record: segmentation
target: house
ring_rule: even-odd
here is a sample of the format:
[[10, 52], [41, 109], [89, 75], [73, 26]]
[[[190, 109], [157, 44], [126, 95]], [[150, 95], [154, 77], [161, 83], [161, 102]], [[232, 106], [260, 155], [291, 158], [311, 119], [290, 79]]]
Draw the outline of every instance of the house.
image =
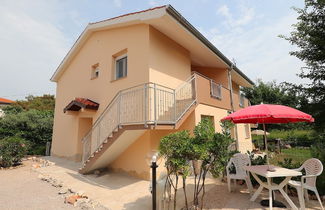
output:
[[3, 107], [11, 104], [15, 102], [13, 101], [8, 99], [2, 98], [0, 98], [0, 117], [4, 116], [4, 113], [2, 109], [1, 108]]
[[[89, 24], [80, 36], [52, 76], [51, 81], [57, 82], [55, 112], [52, 147], [52, 155], [82, 162], [80, 173], [88, 173], [97, 168], [109, 168], [116, 171], [124, 171], [139, 178], [148, 179], [150, 175], [149, 168], [146, 162], [146, 156], [152, 151], [157, 149], [161, 138], [169, 133], [185, 129], [191, 130], [204, 116], [213, 119], [217, 131], [221, 132], [220, 120], [230, 112], [248, 106], [249, 102], [240, 93], [240, 87], [250, 87], [254, 83], [235, 66], [195, 28], [170, 5], [166, 5]], [[252, 145], [249, 125], [237, 125], [233, 132], [238, 150], [245, 152], [252, 149]]]

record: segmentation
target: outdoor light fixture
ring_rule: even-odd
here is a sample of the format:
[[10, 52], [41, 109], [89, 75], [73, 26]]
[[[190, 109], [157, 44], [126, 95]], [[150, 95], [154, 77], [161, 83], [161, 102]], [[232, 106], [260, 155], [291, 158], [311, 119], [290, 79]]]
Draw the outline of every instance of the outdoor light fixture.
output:
[[[152, 194], [152, 209], [155, 210], [156, 210], [156, 170], [161, 161], [162, 160], [158, 157], [158, 153], [156, 150], [152, 150], [154, 151], [149, 152], [146, 157], [146, 161], [149, 166], [150, 166], [151, 170], [151, 182], [150, 191]], [[159, 164], [157, 163], [159, 162]]]

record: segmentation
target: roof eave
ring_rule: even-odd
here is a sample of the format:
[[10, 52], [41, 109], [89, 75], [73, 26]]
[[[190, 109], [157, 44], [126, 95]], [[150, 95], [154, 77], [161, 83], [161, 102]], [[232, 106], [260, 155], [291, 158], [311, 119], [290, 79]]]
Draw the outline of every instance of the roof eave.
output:
[[[163, 9], [172, 17], [177, 21], [186, 29], [205, 45], [205, 46], [218, 56], [228, 67], [233, 69], [250, 84], [254, 86], [254, 82], [251, 80], [240, 70], [224, 55], [207, 39], [191, 24], [176, 10], [170, 5], [165, 5], [167, 6], [158, 7], [159, 9]], [[99, 21], [101, 22], [87, 24], [87, 26], [78, 38], [72, 47], [62, 61], [54, 73], [50, 80], [53, 82], [57, 82], [63, 72], [61, 71], [69, 64], [69, 60], [80, 44], [82, 42], [87, 39], [88, 35], [93, 31], [104, 26], [106, 21]], [[112, 19], [118, 19], [117, 17]], [[133, 15], [137, 13], [132, 13]], [[111, 18], [107, 20], [112, 20]], [[122, 18], [125, 16], [121, 16]]]
[[178, 22], [190, 32], [198, 39], [204, 44], [219, 57], [230, 67], [228, 68], [233, 68], [236, 72], [246, 80], [252, 85], [254, 85], [254, 82], [250, 79], [239, 69], [223, 54], [206, 38], [191, 24], [176, 10], [170, 5], [168, 5], [166, 9], [167, 13], [177, 20]]

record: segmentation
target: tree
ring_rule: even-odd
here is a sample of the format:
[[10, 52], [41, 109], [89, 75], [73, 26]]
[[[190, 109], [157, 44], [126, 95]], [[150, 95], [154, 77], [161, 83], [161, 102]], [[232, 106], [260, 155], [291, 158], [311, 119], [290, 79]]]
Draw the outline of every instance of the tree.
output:
[[[252, 88], [242, 88], [242, 90], [245, 95], [251, 103], [253, 105], [262, 104], [260, 103], [269, 104], [279, 104], [289, 106], [311, 114], [314, 113], [310, 111], [310, 107], [308, 98], [300, 86], [284, 82], [279, 84], [274, 81], [272, 82], [263, 82], [260, 78]], [[274, 129], [283, 129], [294, 128], [298, 129], [298, 128], [302, 129], [309, 128], [311, 125], [308, 123], [297, 123], [295, 124], [278, 124], [268, 125], [269, 128]]]
[[294, 8], [298, 14], [298, 23], [293, 25], [293, 30], [288, 37], [281, 35], [281, 37], [289, 41], [293, 45], [297, 46], [298, 50], [290, 52], [290, 55], [296, 56], [306, 64], [299, 75], [302, 78], [306, 78], [310, 80], [310, 83], [304, 86], [303, 89], [310, 100], [310, 109], [314, 111], [313, 115], [316, 120], [315, 121], [318, 128], [322, 128], [324, 131], [325, 121], [325, 112], [324, 108], [325, 100], [325, 27], [325, 0], [305, 0], [305, 7], [301, 9], [299, 8]]
[[44, 155], [46, 142], [51, 141], [52, 136], [53, 120], [53, 111], [28, 110], [30, 111], [25, 111], [19, 112], [15, 114], [6, 114], [4, 117], [0, 118], [0, 140], [9, 137], [19, 137], [29, 142], [30, 146], [29, 154], [37, 154]]
[[[193, 205], [190, 209], [194, 209], [203, 208], [203, 200], [205, 193], [205, 182], [206, 176], [209, 171], [215, 176], [219, 176], [224, 169], [232, 153], [228, 150], [229, 145], [235, 140], [231, 139], [229, 129], [231, 129], [230, 123], [222, 124], [223, 130], [222, 134], [215, 133], [213, 122], [209, 119], [205, 118], [193, 129], [194, 136], [191, 138], [189, 131], [181, 131], [167, 135], [161, 139], [159, 146], [159, 153], [165, 160], [165, 166], [167, 170], [167, 176], [166, 183], [170, 184], [174, 190], [174, 210], [176, 207], [176, 200], [178, 181], [179, 177], [182, 177], [183, 183], [183, 190], [185, 197], [185, 208], [189, 209], [189, 206], [187, 201], [186, 186], [186, 179], [191, 173], [191, 164], [192, 162], [194, 177], [194, 188]], [[201, 194], [201, 207], [199, 207], [199, 197]], [[175, 176], [175, 180], [171, 179], [171, 175]]]
[[23, 108], [25, 110], [29, 110], [34, 109], [43, 111], [47, 111], [49, 110], [54, 111], [55, 103], [55, 99], [54, 95], [45, 94], [42, 96], [33, 96], [31, 95], [26, 97], [26, 100], [19, 100], [13, 105], [15, 106], [19, 106]]
[[[174, 210], [176, 209], [178, 184], [179, 176], [182, 176], [183, 190], [185, 197], [185, 201], [186, 209], [188, 209], [188, 206], [186, 190], [186, 179], [190, 172], [190, 166], [188, 158], [188, 153], [189, 155], [191, 149], [190, 144], [190, 140], [191, 138], [188, 130], [185, 130], [170, 134], [162, 138], [159, 147], [159, 154], [165, 158], [165, 164], [167, 171], [167, 182], [173, 187], [174, 191]], [[172, 175], [176, 178], [173, 182]]]
[[299, 107], [304, 99], [299, 92], [300, 91], [291, 91], [291, 87], [289, 84], [285, 83], [278, 84], [274, 81], [265, 83], [260, 79], [258, 79], [256, 85], [251, 88], [244, 87], [242, 90], [246, 97], [248, 98], [252, 105], [255, 105], [263, 103], [266, 104], [279, 104], [286, 105], [292, 107], [299, 108]]

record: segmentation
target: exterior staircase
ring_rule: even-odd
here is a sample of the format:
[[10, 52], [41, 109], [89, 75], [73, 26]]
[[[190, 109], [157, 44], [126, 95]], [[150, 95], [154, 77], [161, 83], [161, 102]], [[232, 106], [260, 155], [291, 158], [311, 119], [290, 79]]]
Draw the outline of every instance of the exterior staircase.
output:
[[193, 74], [190, 78], [183, 83], [178, 88], [173, 89], [160, 85], [152, 83], [147, 83], [120, 91], [117, 94], [103, 112], [83, 139], [83, 150], [82, 167], [79, 172], [85, 174], [95, 169], [107, 166], [111, 162], [148, 129], [152, 129], [164, 126], [172, 129], [178, 127], [182, 122], [194, 109], [197, 102], [196, 98], [196, 74]]

